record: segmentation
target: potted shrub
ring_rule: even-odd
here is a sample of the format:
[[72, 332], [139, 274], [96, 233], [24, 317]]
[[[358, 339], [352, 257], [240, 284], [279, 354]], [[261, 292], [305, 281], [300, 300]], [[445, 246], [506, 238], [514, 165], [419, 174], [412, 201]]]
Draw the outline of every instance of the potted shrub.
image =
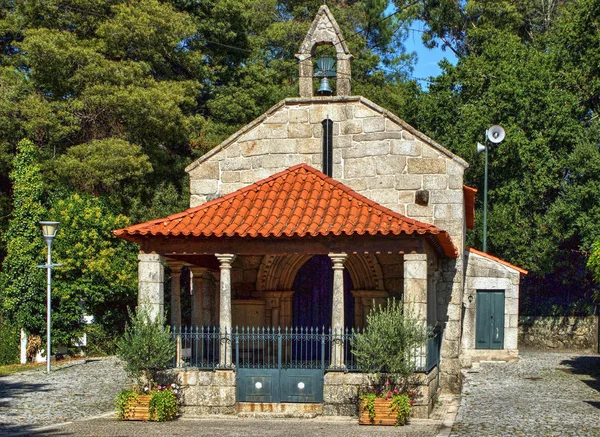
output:
[[370, 375], [370, 388], [359, 397], [359, 424], [392, 425], [404, 425], [409, 420], [414, 394], [410, 389], [410, 377], [414, 374], [416, 352], [426, 344], [427, 332], [423, 323], [405, 310], [401, 302], [392, 299], [387, 301], [387, 306], [374, 309], [367, 317], [367, 326], [364, 332], [356, 334], [352, 340], [352, 350], [360, 370]]
[[118, 357], [125, 362], [125, 369], [128, 374], [135, 382], [131, 389], [120, 392], [116, 399], [117, 414], [120, 419], [129, 420], [155, 420], [160, 421], [173, 420], [177, 414], [178, 409], [177, 394], [178, 388], [176, 384], [158, 385], [155, 380], [159, 372], [167, 368], [171, 364], [175, 354], [175, 345], [171, 338], [170, 327], [165, 327], [162, 319], [152, 320], [148, 314], [139, 308], [135, 315], [130, 314], [131, 322], [126, 328], [124, 335], [117, 344]]

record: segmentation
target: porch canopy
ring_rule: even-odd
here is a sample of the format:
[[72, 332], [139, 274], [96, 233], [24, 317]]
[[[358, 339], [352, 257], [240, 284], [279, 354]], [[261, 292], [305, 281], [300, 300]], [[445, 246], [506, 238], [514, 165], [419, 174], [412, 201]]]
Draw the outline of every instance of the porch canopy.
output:
[[231, 265], [236, 255], [279, 255], [292, 254], [329, 255], [333, 263], [333, 293], [332, 328], [336, 329], [344, 327], [343, 278], [344, 261], [349, 254], [382, 253], [404, 254], [405, 261], [413, 256], [420, 266], [417, 270], [425, 270], [425, 277], [414, 278], [426, 282], [418, 287], [425, 288], [425, 306], [427, 289], [425, 245], [429, 244], [443, 257], [458, 258], [458, 252], [448, 233], [434, 226], [406, 217], [367, 198], [306, 164], [299, 164], [234, 192], [177, 214], [113, 231], [117, 236], [139, 244], [141, 251], [139, 258], [139, 304], [145, 306], [153, 316], [162, 315], [164, 304], [162, 264], [166, 256], [174, 266], [185, 264], [202, 268], [220, 269], [218, 325], [229, 333], [231, 329]]

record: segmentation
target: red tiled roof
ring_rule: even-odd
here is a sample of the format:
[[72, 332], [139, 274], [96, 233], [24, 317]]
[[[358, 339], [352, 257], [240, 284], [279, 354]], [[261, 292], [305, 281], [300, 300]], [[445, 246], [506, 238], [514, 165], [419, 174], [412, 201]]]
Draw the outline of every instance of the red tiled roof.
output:
[[463, 190], [465, 202], [466, 227], [469, 229], [474, 229], [475, 217], [475, 196], [478, 191], [477, 189], [464, 185], [463, 186]]
[[446, 255], [453, 258], [459, 257], [448, 233], [434, 226], [411, 219], [382, 206], [309, 166], [305, 164], [299, 164], [230, 194], [171, 216], [113, 231], [114, 235], [134, 241], [140, 236], [248, 237], [313, 236], [337, 235], [416, 234], [434, 236]]
[[528, 271], [512, 264], [499, 258], [489, 254], [485, 252], [480, 251], [473, 248], [468, 248], [468, 252], [474, 253], [481, 256], [494, 261], [511, 268], [518, 271], [521, 275], [525, 275], [528, 274]]

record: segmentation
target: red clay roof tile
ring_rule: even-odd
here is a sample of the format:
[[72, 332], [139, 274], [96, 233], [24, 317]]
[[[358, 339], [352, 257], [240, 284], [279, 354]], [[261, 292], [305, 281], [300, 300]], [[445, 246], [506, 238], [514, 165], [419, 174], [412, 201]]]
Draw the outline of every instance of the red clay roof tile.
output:
[[163, 236], [248, 237], [311, 236], [367, 234], [416, 234], [434, 236], [446, 255], [453, 258], [458, 257], [458, 253], [448, 233], [434, 226], [414, 220], [380, 205], [305, 164], [300, 164], [227, 195], [165, 218], [154, 220], [113, 231], [116, 236], [135, 241], [142, 236]]

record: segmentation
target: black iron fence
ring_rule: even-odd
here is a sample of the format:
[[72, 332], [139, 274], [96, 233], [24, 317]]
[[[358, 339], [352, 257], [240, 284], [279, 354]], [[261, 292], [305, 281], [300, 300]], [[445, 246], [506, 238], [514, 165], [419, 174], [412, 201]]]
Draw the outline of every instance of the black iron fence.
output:
[[[231, 333], [220, 331], [219, 327], [187, 327], [172, 327], [172, 336], [177, 346], [177, 352], [172, 367], [189, 367], [212, 370], [234, 368], [261, 369], [308, 369], [341, 370], [348, 372], [359, 371], [352, 349], [351, 342], [353, 336], [361, 332], [357, 327], [340, 331], [329, 328], [303, 327], [235, 327]], [[413, 352], [416, 372], [428, 372], [439, 363], [441, 335], [429, 333], [427, 344]]]

